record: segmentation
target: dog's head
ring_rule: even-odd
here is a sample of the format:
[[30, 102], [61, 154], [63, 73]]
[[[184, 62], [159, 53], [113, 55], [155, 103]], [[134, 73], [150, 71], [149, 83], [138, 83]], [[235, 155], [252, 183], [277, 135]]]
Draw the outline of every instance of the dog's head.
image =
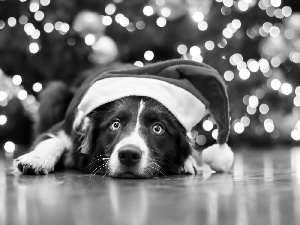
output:
[[86, 154], [82, 169], [88, 173], [99, 173], [106, 174], [113, 177], [130, 178], [150, 178], [164, 174], [178, 174], [185, 160], [191, 153], [191, 148], [185, 130], [173, 115], [161, 104], [155, 100], [147, 97], [138, 97], [130, 96], [106, 104], [92, 111], [88, 116], [88, 125], [85, 132], [82, 144], [82, 152]]

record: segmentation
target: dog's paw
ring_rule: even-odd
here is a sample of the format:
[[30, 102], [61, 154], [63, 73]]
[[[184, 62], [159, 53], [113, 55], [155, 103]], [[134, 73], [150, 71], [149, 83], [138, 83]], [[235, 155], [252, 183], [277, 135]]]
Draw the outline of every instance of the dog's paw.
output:
[[22, 156], [21, 156], [14, 161], [14, 165], [20, 172], [24, 174], [37, 175], [44, 175], [49, 173], [53, 171], [54, 170], [55, 162], [55, 158], [54, 160], [50, 157], [46, 157], [43, 155], [36, 154], [35, 152], [31, 152]]
[[193, 156], [190, 155], [186, 160], [185, 159], [184, 165], [182, 169], [182, 173], [195, 175], [196, 174], [199, 172], [199, 168], [196, 161]]

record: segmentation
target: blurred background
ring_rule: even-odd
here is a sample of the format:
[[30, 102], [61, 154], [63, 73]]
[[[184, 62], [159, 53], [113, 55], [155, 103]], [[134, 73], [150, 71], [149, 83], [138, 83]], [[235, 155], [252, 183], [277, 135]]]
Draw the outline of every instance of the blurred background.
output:
[[[146, 64], [169, 59], [178, 58], [188, 55], [195, 61], [204, 62], [216, 68], [226, 82], [230, 100], [232, 130], [229, 143], [233, 146], [247, 145], [252, 146], [298, 145], [300, 138], [300, 5], [296, 0], [144, 0], [100, 0], [0, 0], [0, 151], [12, 152], [18, 149], [26, 149], [34, 136], [34, 122], [38, 119], [39, 93], [51, 81], [60, 80], [70, 84], [77, 78], [92, 71], [122, 63], [130, 63], [140, 67]], [[214, 142], [217, 136], [216, 127], [210, 117], [205, 117], [192, 134], [198, 146], [205, 146]]]

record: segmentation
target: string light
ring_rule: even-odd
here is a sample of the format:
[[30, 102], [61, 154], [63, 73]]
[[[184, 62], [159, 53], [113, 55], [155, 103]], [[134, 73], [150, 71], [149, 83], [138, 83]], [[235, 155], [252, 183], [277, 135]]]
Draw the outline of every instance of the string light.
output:
[[123, 27], [127, 27], [128, 26], [130, 22], [128, 18], [124, 16], [124, 18], [123, 16], [120, 22], [120, 25]]
[[247, 62], [247, 65], [250, 71], [253, 72], [257, 72], [259, 69], [259, 65], [257, 61], [253, 59], [249, 59]]
[[144, 54], [144, 58], [148, 61], [154, 60], [153, 59], [154, 57], [154, 53], [151, 51], [146, 51]]
[[8, 95], [5, 91], [1, 91], [0, 89], [0, 102], [5, 100], [8, 96]]
[[291, 52], [289, 55], [290, 60], [295, 63], [297, 64], [300, 63], [300, 52]]
[[194, 12], [192, 16], [193, 20], [198, 23], [204, 20], [204, 16], [203, 13], [199, 12]]
[[196, 139], [196, 143], [201, 146], [202, 144], [203, 146], [206, 142], [206, 137], [203, 135], [199, 135]]
[[34, 13], [35, 11], [36, 13], [39, 9], [39, 4], [35, 2], [31, 3], [30, 2], [29, 10]]
[[4, 115], [0, 115], [0, 124], [1, 126], [5, 125], [7, 121], [7, 117]]
[[44, 13], [42, 11], [38, 11], [34, 14], [34, 18], [38, 21], [39, 21], [43, 20], [44, 16]]
[[22, 82], [22, 77], [19, 75], [14, 75], [12, 79], [12, 81], [14, 84], [15, 85], [20, 85]]
[[145, 23], [143, 21], [140, 21], [136, 22], [136, 25], [137, 29], [141, 30], [145, 28]]
[[208, 26], [208, 23], [206, 21], [202, 21], [198, 23], [198, 29], [202, 31], [203, 31], [207, 30]]
[[34, 42], [29, 45], [29, 50], [32, 54], [36, 54], [39, 50], [40, 49], [38, 44]]
[[205, 131], [209, 131], [213, 129], [213, 123], [209, 120], [205, 120], [203, 123], [203, 128]]
[[254, 115], [256, 113], [257, 109], [255, 108], [250, 107], [252, 106], [247, 106], [246, 110], [249, 115]]
[[274, 131], [275, 127], [274, 126], [273, 120], [269, 119], [266, 119], [264, 122], [264, 127], [266, 131], [266, 132], [270, 133]]
[[213, 41], [207, 41], [205, 44], [205, 48], [210, 51], [214, 49], [215, 45]]
[[291, 136], [293, 140], [298, 141], [300, 140], [300, 131], [298, 130], [294, 130], [291, 132]]
[[44, 29], [46, 33], [51, 33], [54, 29], [54, 25], [51, 23], [47, 23], [44, 25]]
[[294, 105], [298, 107], [300, 106], [300, 97], [298, 96], [296, 96], [293, 101]]
[[85, 37], [85, 41], [86, 45], [93, 45], [95, 43], [96, 39], [95, 35], [91, 34], [87, 34]]
[[189, 51], [189, 53], [193, 56], [197, 56], [201, 54], [201, 49], [197, 46], [192, 46]]
[[28, 95], [26, 90], [20, 90], [18, 93], [18, 98], [21, 100], [25, 100], [26, 99]]
[[281, 3], [281, 0], [271, 0], [271, 5], [274, 7], [280, 7]]
[[288, 17], [290, 17], [292, 15], [292, 11], [291, 7], [287, 6], [285, 6], [282, 8], [282, 12], [283, 16]]
[[280, 34], [280, 30], [277, 26], [273, 26], [269, 29], [271, 30], [269, 31], [271, 36], [274, 37], [278, 37]]
[[15, 18], [13, 17], [9, 17], [8, 20], [7, 24], [8, 22], [8, 26], [13, 27], [15, 26], [17, 22]]
[[243, 12], [247, 11], [249, 7], [249, 6], [245, 1], [241, 0], [238, 2], [238, 9]]
[[5, 25], [5, 22], [1, 20], [0, 21], [0, 29], [3, 29]]
[[36, 29], [35, 32], [30, 36], [34, 39], [38, 39], [40, 36], [40, 31]]
[[267, 114], [269, 111], [269, 106], [265, 104], [261, 104], [259, 108], [260, 113], [263, 114]]
[[258, 106], [259, 102], [258, 98], [255, 96], [253, 95], [249, 97], [249, 106], [252, 108], [256, 108]]
[[239, 73], [239, 77], [243, 80], [245, 80], [249, 79], [250, 75], [250, 71], [247, 69], [241, 69]]
[[234, 131], [238, 134], [240, 134], [244, 132], [244, 127], [242, 123], [238, 122], [234, 124]]
[[163, 6], [165, 4], [165, 0], [156, 0], [156, 4], [159, 6]]
[[212, 131], [212, 135], [213, 139], [215, 139], [216, 140], [218, 136], [218, 130], [216, 129]]
[[40, 0], [41, 5], [44, 6], [48, 6], [50, 4], [50, 0]]
[[248, 116], [244, 116], [241, 118], [241, 122], [244, 127], [248, 127], [250, 124], [250, 118]]
[[153, 15], [154, 11], [153, 7], [148, 5], [149, 6], [145, 6], [143, 9], [143, 11], [144, 15], [149, 16]]
[[279, 90], [281, 87], [281, 82], [277, 79], [273, 79], [271, 82], [271, 88], [274, 90]]
[[258, 63], [259, 63], [260, 70], [263, 72], [264, 71], [268, 69], [269, 69], [269, 64], [268, 60], [267, 60], [263, 58], [261, 59], [260, 59]]
[[227, 81], [232, 81], [234, 78], [234, 73], [233, 72], [228, 70], [228, 72], [227, 70], [224, 74], [224, 79]]
[[228, 7], [232, 7], [233, 5], [233, 0], [223, 0], [223, 2], [224, 6]]
[[178, 45], [177, 50], [179, 54], [183, 54], [182, 55], [187, 53], [187, 46], [183, 44], [179, 44], [181, 45]]
[[24, 31], [25, 31], [27, 35], [31, 36], [35, 31], [35, 28], [33, 24], [31, 23], [26, 23], [24, 26]]
[[156, 19], [158, 20], [156, 22], [159, 27], [164, 27], [166, 25], [167, 21], [164, 17], [160, 17]]
[[103, 16], [102, 21], [103, 25], [108, 26], [112, 24], [112, 18], [109, 16]]
[[144, 65], [141, 61], [137, 61], [133, 64], [138, 67], [143, 67]]
[[116, 6], [113, 4], [108, 4], [105, 8], [105, 13], [108, 15], [113, 15], [114, 14], [116, 10]]
[[15, 151], [16, 147], [14, 143], [10, 141], [9, 141], [5, 143], [4, 146], [4, 150], [8, 153], [13, 153]]
[[42, 89], [42, 84], [38, 82], [32, 85], [34, 86], [32, 87], [33, 91], [38, 92], [40, 92]]
[[281, 86], [281, 91], [284, 95], [288, 95], [292, 93], [293, 89], [291, 85], [288, 83], [283, 83]]
[[161, 15], [167, 18], [168, 17], [171, 15], [171, 10], [169, 8], [165, 7], [163, 9], [162, 7], [161, 14]]

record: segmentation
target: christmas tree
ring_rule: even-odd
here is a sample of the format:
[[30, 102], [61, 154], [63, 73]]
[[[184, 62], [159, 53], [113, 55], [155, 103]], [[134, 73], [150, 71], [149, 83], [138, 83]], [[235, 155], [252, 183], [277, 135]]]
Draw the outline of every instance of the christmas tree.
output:
[[[115, 63], [130, 63], [136, 66], [142, 66], [147, 63], [188, 56], [193, 60], [206, 63], [216, 68], [226, 81], [230, 99], [232, 132], [230, 140], [233, 145], [244, 144], [266, 145], [283, 143], [296, 144], [300, 139], [300, 79], [298, 75], [300, 59], [300, 15], [297, 11], [296, 3], [278, 0], [164, 0], [134, 1], [116, 0], [110, 1], [76, 0], [7, 0], [0, 3], [0, 146], [9, 151], [13, 151], [16, 145], [30, 144], [33, 134], [33, 124], [38, 118], [38, 94], [50, 81], [59, 80], [69, 83], [85, 71]], [[217, 136], [217, 130], [211, 117], [206, 117], [191, 135], [200, 146], [212, 143]]]

